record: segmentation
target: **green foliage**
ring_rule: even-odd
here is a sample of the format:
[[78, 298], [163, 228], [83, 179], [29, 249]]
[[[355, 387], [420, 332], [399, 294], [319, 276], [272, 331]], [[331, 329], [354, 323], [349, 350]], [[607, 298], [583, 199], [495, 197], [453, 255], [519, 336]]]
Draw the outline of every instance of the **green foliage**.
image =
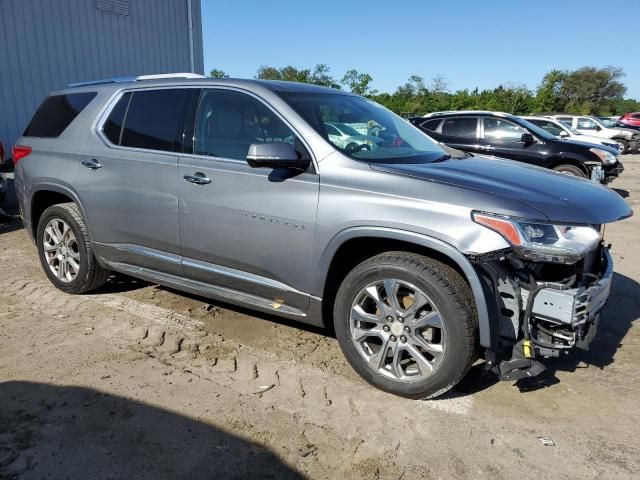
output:
[[230, 76], [222, 70], [214, 68], [210, 71], [209, 76], [212, 78], [227, 78]]
[[621, 69], [614, 67], [597, 68], [585, 67], [572, 71], [552, 70], [545, 75], [534, 93], [523, 85], [504, 84], [492, 89], [466, 89], [450, 92], [447, 79], [439, 73], [427, 84], [422, 76], [413, 75], [392, 93], [376, 91], [372, 89], [373, 77], [369, 74], [350, 68], [338, 82], [331, 74], [327, 64], [317, 64], [314, 69], [299, 69], [290, 65], [280, 68], [264, 65], [257, 70], [256, 78], [311, 83], [340, 89], [340, 84], [354, 93], [369, 97], [397, 113], [405, 115], [420, 115], [429, 112], [455, 110], [483, 110], [500, 111], [520, 115], [536, 113], [560, 112], [578, 114], [618, 115], [631, 111], [640, 111], [640, 101], [622, 98], [627, 89], [620, 80], [625, 75]]

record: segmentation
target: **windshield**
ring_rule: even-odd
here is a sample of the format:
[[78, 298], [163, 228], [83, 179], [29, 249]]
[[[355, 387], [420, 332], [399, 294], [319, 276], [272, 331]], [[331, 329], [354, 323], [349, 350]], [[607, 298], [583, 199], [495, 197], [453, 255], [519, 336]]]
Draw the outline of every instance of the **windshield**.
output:
[[600, 123], [607, 127], [612, 127], [616, 126], [617, 120], [610, 119], [604, 118], [599, 118]]
[[348, 125], [339, 123], [337, 124], [332, 124], [339, 130], [343, 133], [347, 135], [354, 136], [360, 135], [360, 133], [352, 127]]
[[[430, 163], [446, 154], [431, 138], [403, 119], [380, 105], [365, 98], [351, 95], [324, 93], [291, 93], [281, 92], [280, 94], [316, 131], [335, 147], [352, 158], [369, 162], [384, 163]], [[326, 131], [332, 127], [338, 128], [349, 137], [330, 136]]]

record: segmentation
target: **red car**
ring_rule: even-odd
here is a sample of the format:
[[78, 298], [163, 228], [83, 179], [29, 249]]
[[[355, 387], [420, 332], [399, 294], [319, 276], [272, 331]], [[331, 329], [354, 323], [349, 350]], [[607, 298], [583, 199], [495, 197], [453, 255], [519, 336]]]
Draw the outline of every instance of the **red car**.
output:
[[640, 127], [640, 112], [636, 112], [634, 113], [628, 113], [620, 117], [619, 121], [625, 124], [633, 126], [637, 126]]

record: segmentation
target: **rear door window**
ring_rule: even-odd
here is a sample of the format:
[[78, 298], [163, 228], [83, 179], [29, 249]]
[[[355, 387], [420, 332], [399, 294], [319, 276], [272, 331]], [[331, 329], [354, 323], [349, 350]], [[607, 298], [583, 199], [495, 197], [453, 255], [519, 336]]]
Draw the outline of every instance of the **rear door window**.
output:
[[123, 95], [118, 102], [109, 115], [103, 127], [103, 131], [105, 135], [113, 144], [120, 145], [122, 128], [126, 112], [128, 108], [131, 96], [130, 92]]
[[448, 118], [444, 120], [441, 129], [442, 134], [446, 136], [452, 137], [474, 139], [476, 138], [477, 124], [477, 117], [459, 117], [457, 118]]
[[53, 95], [46, 98], [35, 113], [31, 121], [27, 127], [23, 135], [27, 137], [37, 137], [54, 138], [60, 136], [70, 124], [78, 115], [96, 96], [97, 92], [87, 92], [82, 93], [59, 95]]
[[124, 120], [124, 127], [122, 131], [120, 144], [123, 146], [163, 151], [173, 151], [181, 121], [184, 104], [187, 97], [187, 89], [160, 89], [162, 90], [137, 91], [133, 92]]

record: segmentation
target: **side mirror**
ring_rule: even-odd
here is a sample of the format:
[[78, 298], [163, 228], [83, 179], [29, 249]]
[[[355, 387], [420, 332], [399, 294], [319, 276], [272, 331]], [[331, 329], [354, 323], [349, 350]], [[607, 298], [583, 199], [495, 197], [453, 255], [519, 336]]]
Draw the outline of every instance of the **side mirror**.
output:
[[535, 140], [532, 134], [528, 133], [523, 133], [521, 137], [521, 142], [525, 144], [530, 144], [534, 143]]
[[598, 125], [596, 125], [595, 128], [596, 131], [599, 131], [603, 129]]
[[307, 170], [310, 161], [299, 158], [294, 148], [291, 144], [284, 142], [271, 142], [269, 143], [255, 143], [250, 145], [246, 159], [250, 167], [255, 168], [286, 168], [300, 170]]
[[563, 130], [561, 132], [560, 130], [559, 137], [564, 138], [565, 138], [569, 137], [569, 133]]

